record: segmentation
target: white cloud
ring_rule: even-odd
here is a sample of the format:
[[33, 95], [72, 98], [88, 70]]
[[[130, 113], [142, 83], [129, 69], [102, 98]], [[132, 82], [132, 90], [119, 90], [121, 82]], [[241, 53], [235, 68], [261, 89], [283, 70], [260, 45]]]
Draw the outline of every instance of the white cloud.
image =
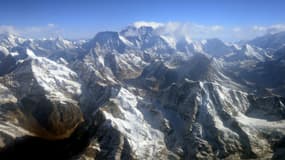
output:
[[187, 23], [171, 22], [167, 22], [169, 23], [165, 23], [156, 29], [156, 30], [158, 33], [163, 35], [175, 37], [175, 39], [180, 39], [186, 37], [186, 39], [203, 39], [213, 37], [218, 37], [224, 29], [224, 27], [219, 25], [203, 25], [192, 23]]
[[143, 21], [143, 23], [140, 22], [139, 24], [145, 26], [152, 26], [153, 24], [157, 24], [155, 28], [158, 34], [161, 34], [165, 36], [171, 36], [177, 39], [186, 37], [188, 39], [202, 39], [215, 38], [219, 38], [226, 41], [232, 41], [247, 40], [270, 33], [271, 34], [283, 31], [285, 31], [285, 24], [278, 24], [266, 26], [255, 25], [251, 26], [243, 26], [227, 27], [220, 25], [206, 25], [194, 23], [187, 22], [183, 23], [177, 22], [170, 22], [164, 23], [150, 22]]
[[51, 24], [51, 23], [44, 26], [37, 26], [27, 27], [19, 29], [19, 33], [23, 36], [30, 37], [53, 37], [62, 36], [63, 30], [58, 27], [54, 24]]
[[13, 34], [17, 35], [18, 33], [16, 28], [12, 26], [6, 25], [0, 25], [0, 34], [6, 33]]
[[51, 23], [50, 24], [49, 22], [48, 27], [55, 27], [55, 24]]
[[240, 32], [241, 30], [241, 28], [239, 27], [235, 27], [231, 30], [234, 32]]
[[255, 31], [262, 32], [266, 31], [266, 27], [260, 26], [258, 26], [256, 25], [251, 28]]
[[157, 28], [163, 25], [162, 23], [154, 22], [139, 21], [136, 22], [135, 21], [133, 25], [138, 28], [142, 26], [148, 26], [153, 28]]
[[36, 26], [22, 27], [18, 27], [7, 25], [0, 25], [0, 34], [6, 33], [23, 36], [26, 37], [38, 38], [49, 37], [56, 37], [62, 35], [63, 31], [63, 30], [58, 27], [54, 24], [51, 23], [44, 26]]
[[214, 31], [218, 31], [223, 30], [223, 27], [218, 25], [214, 25], [216, 26], [212, 26], [211, 29]]
[[285, 24], [274, 24], [276, 25], [264, 26], [257, 26], [259, 25], [253, 26], [253, 30], [266, 33], [270, 33], [273, 34], [278, 32], [285, 31]]
[[158, 34], [161, 34], [171, 36], [176, 38], [177, 39], [178, 39], [185, 36], [186, 38], [186, 36], [190, 36], [189, 29], [190, 28], [186, 26], [189, 24], [182, 23], [172, 22], [168, 22], [170, 23], [166, 23], [161, 26], [156, 30]]

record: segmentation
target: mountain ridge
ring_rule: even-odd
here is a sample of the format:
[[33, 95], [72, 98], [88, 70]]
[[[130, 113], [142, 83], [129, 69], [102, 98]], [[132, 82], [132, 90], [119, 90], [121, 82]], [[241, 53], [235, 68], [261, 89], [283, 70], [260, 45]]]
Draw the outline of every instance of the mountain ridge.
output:
[[[134, 26], [129, 26], [119, 32], [108, 31], [99, 33], [91, 40], [84, 42], [69, 41], [61, 38], [50, 40], [35, 40], [18, 38], [14, 36], [0, 36], [0, 67], [0, 98], [0, 138], [4, 140], [0, 145], [0, 156], [17, 159], [21, 157], [28, 157], [32, 152], [27, 149], [21, 148], [22, 143], [30, 145], [41, 153], [49, 154], [41, 145], [46, 144], [53, 145], [60, 144], [63, 148], [56, 147], [51, 153], [60, 153], [59, 157], [70, 159], [220, 159], [257, 159], [261, 158], [280, 159], [284, 157], [285, 119], [285, 81], [282, 75], [285, 65], [285, 61], [282, 48], [274, 48], [270, 50], [250, 41], [243, 45], [231, 43], [226, 43], [217, 39], [211, 39], [199, 41], [189, 40], [187, 36], [178, 40], [174, 37], [161, 35], [150, 26], [143, 24], [138, 24]], [[17, 146], [22, 149], [13, 151]], [[57, 155], [50, 155], [56, 159]]]

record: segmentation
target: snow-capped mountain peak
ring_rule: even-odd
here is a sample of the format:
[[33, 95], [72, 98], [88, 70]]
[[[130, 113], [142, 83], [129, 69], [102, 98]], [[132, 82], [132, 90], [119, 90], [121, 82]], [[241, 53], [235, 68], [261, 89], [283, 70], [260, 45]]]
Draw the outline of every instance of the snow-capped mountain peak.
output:
[[4, 37], [0, 41], [0, 140], [0, 159], [10, 159], [1, 157], [3, 153], [10, 153], [9, 147], [36, 143], [40, 145], [37, 149], [47, 145], [52, 149], [56, 147], [56, 153], [60, 153], [62, 157], [72, 159], [174, 159], [257, 159], [277, 157], [284, 157], [283, 147], [285, 132], [285, 104], [285, 74], [279, 74], [285, 72], [284, 48], [268, 50], [249, 43], [242, 44], [228, 43], [215, 38], [203, 40], [187, 39], [190, 37], [163, 33], [158, 31], [162, 24], [137, 22], [133, 26], [129, 26], [119, 32], [112, 31], [98, 32], [93, 39], [82, 41], [72, 41], [61, 38], [51, 39], [25, 39], [21, 40], [17, 37]]

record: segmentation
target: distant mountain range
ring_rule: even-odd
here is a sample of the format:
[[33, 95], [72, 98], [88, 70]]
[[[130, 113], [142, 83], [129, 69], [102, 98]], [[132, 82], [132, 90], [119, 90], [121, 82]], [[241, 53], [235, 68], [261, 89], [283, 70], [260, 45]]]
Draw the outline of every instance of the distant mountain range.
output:
[[155, 31], [154, 26], [144, 24], [128, 26], [120, 32], [105, 31], [97, 33], [93, 39], [81, 41], [72, 41], [61, 38], [51, 39], [27, 39], [7, 34], [0, 35], [0, 159], [77, 159], [81, 160], [94, 159], [150, 159], [175, 159], [284, 159], [285, 153], [285, 32], [270, 34], [241, 43], [228, 43], [217, 39], [191, 40], [187, 37], [176, 38], [169, 35], [161, 35]]

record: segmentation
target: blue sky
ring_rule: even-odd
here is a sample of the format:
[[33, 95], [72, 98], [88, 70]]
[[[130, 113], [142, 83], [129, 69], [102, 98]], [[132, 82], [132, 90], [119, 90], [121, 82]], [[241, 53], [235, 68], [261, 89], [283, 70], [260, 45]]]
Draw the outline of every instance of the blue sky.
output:
[[273, 26], [285, 24], [284, 0], [179, 0], [88, 0], [6, 0], [0, 0], [0, 31], [10, 30], [24, 34], [29, 34], [37, 36], [41, 36], [41, 30], [47, 34], [61, 34], [66, 37], [73, 38], [79, 38], [92, 37], [97, 31], [112, 30], [119, 30], [132, 23], [138, 21], [153, 21], [163, 23], [175, 22], [182, 24], [190, 24], [202, 25], [206, 27], [217, 26], [221, 26], [229, 32], [229, 30], [240, 29], [246, 29], [247, 31], [255, 26], [269, 28]]

